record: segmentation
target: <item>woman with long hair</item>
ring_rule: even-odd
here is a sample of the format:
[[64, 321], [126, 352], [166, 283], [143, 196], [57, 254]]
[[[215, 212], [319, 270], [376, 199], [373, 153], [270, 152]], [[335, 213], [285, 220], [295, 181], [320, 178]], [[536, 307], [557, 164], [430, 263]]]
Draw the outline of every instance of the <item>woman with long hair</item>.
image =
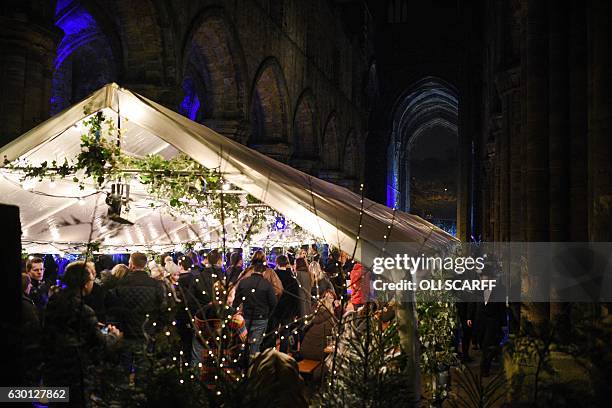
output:
[[94, 310], [87, 305], [84, 299], [93, 289], [95, 270], [92, 264], [85, 262], [80, 261], [71, 263], [66, 267], [62, 280], [65, 285], [58, 293], [51, 297], [47, 307], [43, 339], [45, 343], [45, 362], [43, 375], [45, 386], [70, 386], [70, 403], [74, 406], [84, 406], [94, 383], [95, 368], [98, 362], [103, 359], [103, 352], [108, 350], [116, 344], [122, 337], [122, 333], [112, 325], [105, 326], [99, 323]]
[[311, 294], [314, 280], [311, 272], [308, 267], [308, 264], [305, 258], [296, 258], [295, 266], [296, 278], [298, 282], [300, 302], [299, 311], [299, 317], [302, 318], [311, 313], [312, 306], [311, 305]]

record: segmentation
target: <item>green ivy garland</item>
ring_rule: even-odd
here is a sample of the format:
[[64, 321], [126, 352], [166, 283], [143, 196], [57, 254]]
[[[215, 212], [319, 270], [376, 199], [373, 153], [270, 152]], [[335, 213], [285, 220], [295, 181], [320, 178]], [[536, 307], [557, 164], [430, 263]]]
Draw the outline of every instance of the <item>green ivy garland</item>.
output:
[[105, 118], [103, 112], [98, 112], [82, 122], [87, 130], [81, 136], [81, 151], [73, 162], [66, 159], [60, 164], [54, 160], [49, 164], [46, 160], [39, 165], [12, 163], [5, 156], [4, 163], [5, 168], [22, 172], [22, 179], [64, 179], [72, 175], [72, 181], [78, 184], [82, 191], [85, 187], [84, 180], [91, 179], [99, 189], [107, 182], [125, 180], [135, 173], [142, 184], [146, 186], [148, 193], [157, 200], [167, 202], [171, 210], [184, 214], [197, 215], [202, 208], [209, 208], [216, 219], [237, 218], [240, 212], [240, 196], [236, 194], [226, 194], [222, 192], [222, 176], [219, 171], [206, 168], [183, 153], [167, 161], [161, 155], [151, 155], [141, 158], [125, 155], [120, 149], [121, 132], [115, 128], [113, 120]]

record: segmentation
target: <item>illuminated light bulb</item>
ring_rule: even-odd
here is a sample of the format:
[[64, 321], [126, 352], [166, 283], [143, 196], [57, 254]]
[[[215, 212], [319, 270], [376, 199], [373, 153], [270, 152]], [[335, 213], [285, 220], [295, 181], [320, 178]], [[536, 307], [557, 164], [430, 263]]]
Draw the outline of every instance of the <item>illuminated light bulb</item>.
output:
[[166, 336], [170, 336], [171, 333], [168, 331], [166, 331], [165, 334]]
[[184, 382], [185, 381], [181, 379], [179, 382], [181, 383], [179, 384], [183, 384]]

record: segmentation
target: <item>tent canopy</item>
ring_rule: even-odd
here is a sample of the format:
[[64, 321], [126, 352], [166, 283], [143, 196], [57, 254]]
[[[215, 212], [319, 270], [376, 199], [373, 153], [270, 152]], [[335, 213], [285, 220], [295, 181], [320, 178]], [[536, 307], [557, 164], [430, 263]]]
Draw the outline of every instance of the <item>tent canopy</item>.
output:
[[[318, 239], [352, 253], [357, 242], [356, 258], [360, 260], [380, 255], [385, 240], [397, 243], [416, 244], [425, 251], [442, 249], [457, 240], [441, 229], [417, 216], [394, 210], [364, 198], [362, 222], [358, 240], [361, 197], [350, 190], [316, 178], [270, 158], [158, 104], [114, 84], [109, 84], [82, 101], [54, 116], [0, 149], [0, 157], [10, 160], [25, 160], [32, 164], [55, 160], [73, 159], [80, 152], [80, 136], [83, 131], [82, 121], [89, 116], [84, 109], [93, 114], [101, 110], [108, 117], [121, 117], [121, 126], [125, 131], [122, 141], [122, 149], [126, 154], [140, 156], [155, 154], [170, 158], [182, 152], [207, 168], [220, 168], [225, 180], [262, 201]], [[105, 224], [105, 196], [91, 186], [82, 191], [70, 180], [40, 183], [33, 188], [20, 183], [19, 177], [4, 170], [0, 182], [0, 201], [20, 206], [24, 242], [90, 242], [92, 233], [107, 248], [187, 242], [217, 233], [219, 228], [212, 219], [203, 220], [194, 226], [146, 205], [135, 205], [135, 225], [115, 231]], [[141, 186], [134, 189], [134, 197], [145, 193]]]

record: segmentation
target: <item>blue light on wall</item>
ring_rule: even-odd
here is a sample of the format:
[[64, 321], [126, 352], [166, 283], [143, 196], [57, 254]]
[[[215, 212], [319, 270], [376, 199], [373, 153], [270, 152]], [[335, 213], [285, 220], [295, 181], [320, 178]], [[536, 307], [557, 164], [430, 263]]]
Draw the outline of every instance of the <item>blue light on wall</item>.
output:
[[96, 35], [102, 33], [92, 15], [88, 13], [84, 7], [73, 0], [58, 0], [55, 13], [56, 20], [55, 25], [64, 32], [64, 36], [58, 46], [57, 51], [57, 56], [55, 60], [55, 68], [60, 67], [66, 58], [77, 48], [94, 39]]
[[200, 108], [200, 102], [198, 96], [194, 94], [187, 94], [181, 103], [180, 107], [182, 113], [190, 119], [195, 121], [197, 118], [197, 114]]
[[183, 100], [180, 105], [180, 113], [192, 120], [196, 121], [201, 105], [200, 101], [197, 94], [197, 88], [192, 77], [188, 73], [183, 81], [182, 86], [185, 95]]

